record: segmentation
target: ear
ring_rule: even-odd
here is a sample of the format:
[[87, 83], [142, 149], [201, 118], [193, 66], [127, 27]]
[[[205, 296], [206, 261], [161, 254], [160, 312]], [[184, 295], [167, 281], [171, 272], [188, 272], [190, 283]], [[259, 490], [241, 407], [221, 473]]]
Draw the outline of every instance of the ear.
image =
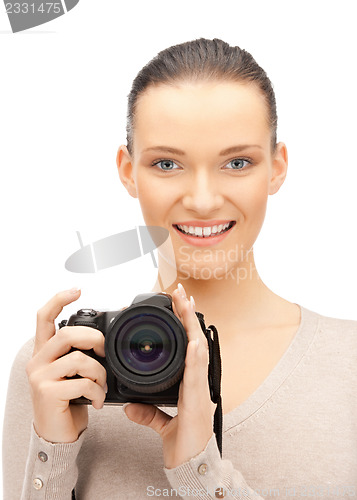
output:
[[119, 175], [121, 181], [129, 193], [133, 198], [137, 198], [136, 186], [133, 174], [132, 158], [131, 157], [126, 146], [125, 145], [121, 145], [118, 150], [116, 161]]
[[272, 174], [269, 185], [269, 195], [273, 195], [279, 190], [285, 179], [287, 174], [288, 160], [288, 156], [287, 149], [285, 144], [279, 141], [273, 154], [272, 165]]

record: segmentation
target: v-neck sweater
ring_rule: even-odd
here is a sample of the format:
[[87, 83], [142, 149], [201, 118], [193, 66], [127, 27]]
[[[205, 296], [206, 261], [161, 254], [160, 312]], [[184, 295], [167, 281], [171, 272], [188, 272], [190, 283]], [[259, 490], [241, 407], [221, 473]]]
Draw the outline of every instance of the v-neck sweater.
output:
[[[32, 407], [25, 367], [32, 355], [33, 339], [26, 343], [15, 359], [10, 377], [3, 432], [3, 458], [4, 500], [26, 499], [69, 500], [74, 487], [77, 500], [146, 499], [150, 497], [202, 498], [206, 499], [225, 498], [260, 499], [270, 497], [297, 498], [315, 497], [325, 499], [357, 496], [357, 321], [326, 317], [299, 305], [301, 312], [300, 324], [289, 346], [265, 380], [244, 402], [223, 417], [223, 458], [219, 453], [214, 434], [200, 454], [174, 469], [164, 468], [161, 437], [151, 429], [131, 422], [126, 416], [121, 406], [105, 406], [99, 411], [89, 405], [89, 425], [76, 442], [67, 444], [52, 444], [37, 436], [32, 423]], [[164, 411], [173, 416], [177, 414], [177, 407], [164, 407]]]

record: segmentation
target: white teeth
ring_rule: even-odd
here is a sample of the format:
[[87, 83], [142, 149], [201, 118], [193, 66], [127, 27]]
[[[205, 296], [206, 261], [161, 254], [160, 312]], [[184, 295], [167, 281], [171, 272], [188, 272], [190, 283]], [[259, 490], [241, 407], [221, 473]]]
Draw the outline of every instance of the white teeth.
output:
[[216, 234], [223, 233], [229, 227], [230, 223], [227, 223], [218, 225], [211, 226], [207, 226], [203, 227], [197, 226], [177, 225], [178, 228], [185, 233], [198, 237], [209, 237]]

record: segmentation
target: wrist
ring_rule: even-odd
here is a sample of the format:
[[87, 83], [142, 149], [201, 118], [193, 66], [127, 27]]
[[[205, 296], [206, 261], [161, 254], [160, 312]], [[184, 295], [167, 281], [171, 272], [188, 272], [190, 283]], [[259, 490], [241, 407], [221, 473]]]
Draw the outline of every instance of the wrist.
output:
[[79, 431], [75, 430], [67, 430], [61, 432], [58, 428], [54, 429], [39, 425], [34, 420], [33, 424], [34, 430], [38, 437], [49, 443], [54, 444], [70, 444], [76, 442], [80, 436], [86, 428], [85, 427]]

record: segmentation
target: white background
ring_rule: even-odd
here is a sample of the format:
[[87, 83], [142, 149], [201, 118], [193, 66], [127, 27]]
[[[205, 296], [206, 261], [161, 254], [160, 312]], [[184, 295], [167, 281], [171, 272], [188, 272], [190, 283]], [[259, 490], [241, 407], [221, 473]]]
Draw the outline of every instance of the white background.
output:
[[81, 0], [77, 7], [63, 17], [23, 33], [12, 34], [2, 4], [0, 8], [0, 105], [1, 231], [1, 396], [0, 409], [2, 418], [10, 368], [17, 351], [35, 333], [36, 311], [58, 291], [77, 286], [83, 288], [79, 302], [69, 305], [58, 319], [66, 318], [81, 307], [116, 309], [128, 304], [137, 293], [151, 289], [156, 274], [150, 256], [92, 275], [73, 274], [65, 270], [64, 261], [79, 247], [76, 231], [80, 231], [85, 244], [143, 223], [138, 201], [129, 196], [119, 181], [115, 161], [118, 146], [125, 141], [126, 98], [135, 74], [159, 51], [171, 45], [200, 37], [219, 38], [248, 50], [268, 73], [276, 92], [279, 119], [278, 138], [286, 143], [289, 151], [289, 172], [285, 183], [277, 194], [270, 197], [265, 224], [255, 246], [257, 268], [263, 281], [278, 295], [325, 315], [357, 320], [355, 281], [357, 277], [355, 222], [357, 209], [356, 112], [356, 41], [354, 2], [301, 1], [183, 0], [179, 2], [156, 1]]

